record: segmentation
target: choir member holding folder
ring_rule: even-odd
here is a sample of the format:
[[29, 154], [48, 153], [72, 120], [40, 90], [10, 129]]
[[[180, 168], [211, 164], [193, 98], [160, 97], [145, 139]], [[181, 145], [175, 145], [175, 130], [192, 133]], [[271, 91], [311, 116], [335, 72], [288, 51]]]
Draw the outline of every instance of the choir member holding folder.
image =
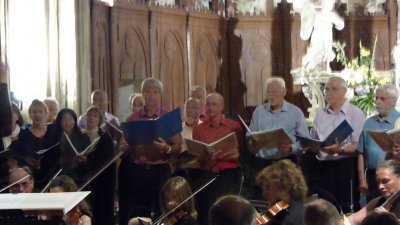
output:
[[79, 152], [83, 150], [90, 145], [90, 141], [89, 137], [85, 134], [84, 135], [77, 125], [77, 115], [73, 110], [68, 108], [63, 108], [57, 115], [55, 124], [57, 136], [60, 141], [59, 163], [63, 169], [63, 174], [67, 175], [71, 177], [79, 184], [83, 183], [82, 177], [82, 173], [86, 173], [88, 169], [86, 165], [86, 160], [85, 156], [78, 156], [73, 149], [74, 148]]
[[[112, 164], [108, 167], [93, 180], [91, 184], [91, 193], [90, 197], [93, 210], [93, 224], [98, 225], [102, 224], [106, 225], [114, 223], [114, 196], [116, 176], [116, 171], [115, 164]], [[86, 112], [86, 129], [82, 130], [84, 134], [88, 135], [92, 143], [99, 138], [99, 139], [94, 151], [85, 155], [85, 157], [88, 174], [91, 174], [98, 170], [114, 156], [115, 152], [113, 141], [109, 135], [101, 130], [100, 127], [103, 123], [103, 113], [101, 109], [97, 107], [90, 107]]]
[[[200, 193], [197, 197], [200, 224], [208, 224], [207, 220], [208, 210], [218, 197], [228, 194], [238, 194], [241, 180], [241, 173], [239, 169], [238, 163], [240, 144], [222, 145], [199, 158], [200, 170], [196, 172], [192, 171], [193, 186], [196, 187], [210, 177], [218, 175], [217, 179]], [[207, 120], [193, 128], [193, 140], [205, 143], [210, 144], [219, 140], [234, 132], [236, 135], [236, 140], [242, 140], [242, 133], [240, 124], [238, 122], [228, 119], [223, 116], [224, 104], [224, 99], [219, 93], [212, 93], [207, 96], [206, 101], [206, 114]]]
[[372, 138], [369, 133], [369, 131], [378, 131], [389, 130], [393, 128], [397, 119], [400, 118], [400, 112], [395, 108], [399, 93], [397, 87], [392, 84], [388, 84], [377, 87], [375, 91], [375, 103], [378, 114], [370, 117], [365, 122], [360, 138], [359, 145], [357, 149], [359, 153], [358, 167], [358, 174], [360, 182], [360, 191], [367, 194], [367, 201], [379, 195], [379, 192], [376, 185], [375, 174], [377, 166], [385, 160], [386, 154]]
[[[181, 134], [181, 120], [179, 124], [180, 129], [177, 134], [170, 137], [160, 138], [156, 139], [149, 143], [141, 144], [131, 144], [127, 149], [127, 153], [122, 159], [119, 169], [119, 190], [120, 224], [127, 224], [129, 218], [139, 216], [146, 217], [150, 217], [159, 213], [158, 200], [161, 187], [171, 174], [169, 163], [169, 154], [179, 153], [182, 141]], [[152, 78], [148, 78], [143, 81], [141, 91], [145, 101], [144, 107], [139, 111], [131, 115], [127, 118], [127, 122], [153, 120], [161, 117], [168, 113], [161, 106], [161, 97], [163, 89], [163, 85], [158, 79]], [[144, 132], [135, 135], [150, 135]], [[125, 139], [128, 133], [124, 130]], [[125, 129], [123, 123], [121, 128]], [[132, 143], [128, 138], [127, 142]]]
[[276, 147], [270, 148], [265, 148], [267, 142], [265, 139], [259, 140], [254, 140], [249, 132], [246, 134], [249, 145], [249, 149], [256, 157], [264, 159], [264, 166], [268, 165], [274, 160], [288, 157], [300, 150], [299, 142], [296, 140], [295, 135], [308, 136], [308, 131], [303, 112], [296, 106], [284, 100], [284, 97], [286, 93], [285, 81], [279, 77], [271, 77], [266, 80], [265, 89], [266, 87], [266, 96], [268, 103], [258, 106], [255, 110], [253, 114], [249, 128], [253, 132], [257, 132], [268, 131], [278, 129], [282, 129], [290, 138], [292, 140], [292, 144], [286, 142], [278, 143]]
[[[346, 81], [339, 77], [331, 77], [328, 81], [325, 88], [325, 95], [327, 106], [318, 109], [314, 120], [314, 124], [311, 130], [311, 137], [315, 139], [324, 140], [329, 139], [326, 144], [317, 149], [309, 148], [310, 152], [306, 160], [305, 166], [310, 166], [308, 173], [308, 181], [311, 190], [313, 187], [316, 192], [322, 195], [321, 190], [326, 191], [325, 196], [328, 195], [332, 198], [328, 199], [345, 213], [349, 212], [355, 208], [358, 201], [355, 181], [357, 164], [356, 149], [361, 131], [365, 118], [361, 110], [353, 105], [345, 98], [347, 87]], [[332, 134], [338, 135], [332, 138]]]
[[[54, 151], [58, 141], [55, 135], [54, 127], [45, 125], [48, 111], [46, 105], [41, 101], [34, 99], [29, 108], [29, 115], [32, 121], [32, 126], [26, 129], [22, 129], [19, 134], [15, 149], [15, 155], [18, 156], [18, 160], [21, 165], [28, 165], [33, 172], [38, 188], [44, 187], [42, 186], [47, 183], [50, 174], [49, 169], [56, 160], [57, 162], [57, 151]], [[40, 151], [42, 150], [50, 150], [48, 151]]]

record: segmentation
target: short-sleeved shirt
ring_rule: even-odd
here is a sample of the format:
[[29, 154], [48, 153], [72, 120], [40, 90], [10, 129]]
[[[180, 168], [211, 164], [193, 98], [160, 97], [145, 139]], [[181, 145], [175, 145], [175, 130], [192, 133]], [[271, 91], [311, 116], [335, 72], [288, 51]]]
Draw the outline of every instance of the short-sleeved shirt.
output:
[[367, 119], [365, 123], [359, 140], [359, 144], [357, 148], [357, 151], [364, 154], [366, 158], [366, 167], [370, 169], [375, 169], [379, 164], [385, 160], [386, 154], [377, 144], [368, 133], [369, 130], [381, 131], [388, 130], [394, 128], [396, 120], [400, 117], [400, 113], [394, 108], [389, 114], [387, 118], [382, 121], [380, 115], [375, 115]]
[[[216, 127], [212, 125], [209, 121], [205, 121], [201, 124], [197, 125], [193, 128], [193, 133], [192, 135], [194, 140], [197, 140], [209, 144], [218, 140], [219, 140], [233, 132], [236, 132], [238, 143], [241, 139], [241, 127], [239, 123], [233, 120], [228, 119], [222, 116], [220, 118], [220, 124]], [[212, 167], [201, 165], [201, 169], [210, 170], [213, 172], [218, 172], [225, 169], [233, 169], [238, 167], [237, 160], [231, 161], [216, 160]], [[229, 151], [229, 149], [226, 150]]]
[[[341, 145], [342, 146], [347, 146], [359, 141], [359, 139], [365, 119], [363, 112], [357, 107], [353, 105], [348, 101], [346, 100], [338, 112], [333, 112], [329, 104], [326, 107], [318, 109], [315, 116], [313, 128], [311, 130], [311, 137], [317, 139], [321, 140], [325, 140], [345, 119], [349, 124], [352, 127], [353, 131], [350, 136], [345, 139]], [[343, 158], [348, 156], [335, 154], [335, 155], [324, 153], [326, 152], [320, 152], [317, 157], [321, 160], [333, 160]]]
[[[307, 126], [303, 112], [296, 106], [284, 100], [281, 110], [277, 112], [273, 111], [269, 103], [258, 106], [254, 111], [249, 129], [253, 132], [256, 131], [264, 131], [281, 128], [287, 133], [294, 143], [292, 146], [292, 152], [294, 153], [300, 149], [300, 145], [298, 141], [296, 141], [295, 135], [307, 137], [309, 136], [309, 134]], [[269, 159], [276, 159], [288, 156], [283, 154], [276, 148], [268, 149], [262, 149], [259, 151], [254, 150], [250, 144], [249, 147], [252, 152], [256, 152], [256, 156], [260, 158]], [[249, 137], [251, 133], [247, 132], [246, 136]]]

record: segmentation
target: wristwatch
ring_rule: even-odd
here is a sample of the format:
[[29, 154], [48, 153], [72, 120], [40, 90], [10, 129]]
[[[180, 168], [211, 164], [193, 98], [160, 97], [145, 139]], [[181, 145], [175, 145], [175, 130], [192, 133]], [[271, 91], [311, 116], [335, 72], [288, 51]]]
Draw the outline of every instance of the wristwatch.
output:
[[346, 154], [345, 153], [345, 150], [343, 146], [340, 148], [340, 150], [339, 154], [342, 155]]

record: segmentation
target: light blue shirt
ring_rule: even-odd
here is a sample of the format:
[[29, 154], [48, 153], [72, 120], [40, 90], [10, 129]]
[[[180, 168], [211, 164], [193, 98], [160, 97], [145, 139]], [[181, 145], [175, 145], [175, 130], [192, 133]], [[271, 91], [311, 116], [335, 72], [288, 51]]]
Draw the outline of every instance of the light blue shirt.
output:
[[368, 130], [382, 131], [385, 130], [393, 129], [396, 121], [400, 117], [400, 113], [395, 109], [393, 109], [388, 116], [384, 121], [380, 121], [380, 116], [378, 115], [373, 116], [367, 119], [365, 123], [359, 140], [359, 144], [357, 148], [357, 152], [363, 153], [366, 158], [366, 167], [372, 169], [376, 169], [377, 166], [385, 160], [386, 154], [376, 143], [371, 137], [368, 133]]
[[[252, 132], [257, 131], [263, 131], [281, 128], [287, 133], [294, 143], [292, 146], [292, 153], [297, 152], [300, 148], [300, 143], [296, 140], [295, 135], [298, 135], [308, 137], [309, 135], [308, 129], [305, 120], [303, 112], [296, 106], [285, 101], [284, 100], [281, 110], [277, 112], [272, 111], [269, 103], [258, 106], [255, 110], [252, 117], [251, 123], [249, 128]], [[262, 149], [258, 151], [252, 148], [250, 143], [249, 148], [257, 157], [267, 159], [277, 159], [288, 156], [281, 153], [277, 148], [267, 149]], [[251, 133], [247, 132], [246, 136], [249, 144], [250, 141], [250, 134]]]

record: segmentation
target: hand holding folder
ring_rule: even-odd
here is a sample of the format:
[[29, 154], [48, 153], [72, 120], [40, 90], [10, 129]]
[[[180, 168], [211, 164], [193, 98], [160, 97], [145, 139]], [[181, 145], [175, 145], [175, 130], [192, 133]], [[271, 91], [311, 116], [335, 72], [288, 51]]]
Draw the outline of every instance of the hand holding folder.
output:
[[159, 118], [152, 120], [141, 120], [121, 123], [121, 127], [123, 131], [126, 141], [132, 146], [143, 144], [151, 144], [159, 138], [167, 139], [177, 134], [182, 132], [182, 128], [181, 113], [179, 108], [178, 108], [164, 115]]
[[252, 138], [253, 146], [256, 150], [267, 149], [278, 148], [281, 144], [281, 146], [285, 146], [293, 144], [293, 142], [286, 132], [281, 128], [272, 129], [263, 131], [256, 131], [254, 132], [250, 130], [250, 129], [241, 117], [238, 115], [239, 118], [242, 123]]

